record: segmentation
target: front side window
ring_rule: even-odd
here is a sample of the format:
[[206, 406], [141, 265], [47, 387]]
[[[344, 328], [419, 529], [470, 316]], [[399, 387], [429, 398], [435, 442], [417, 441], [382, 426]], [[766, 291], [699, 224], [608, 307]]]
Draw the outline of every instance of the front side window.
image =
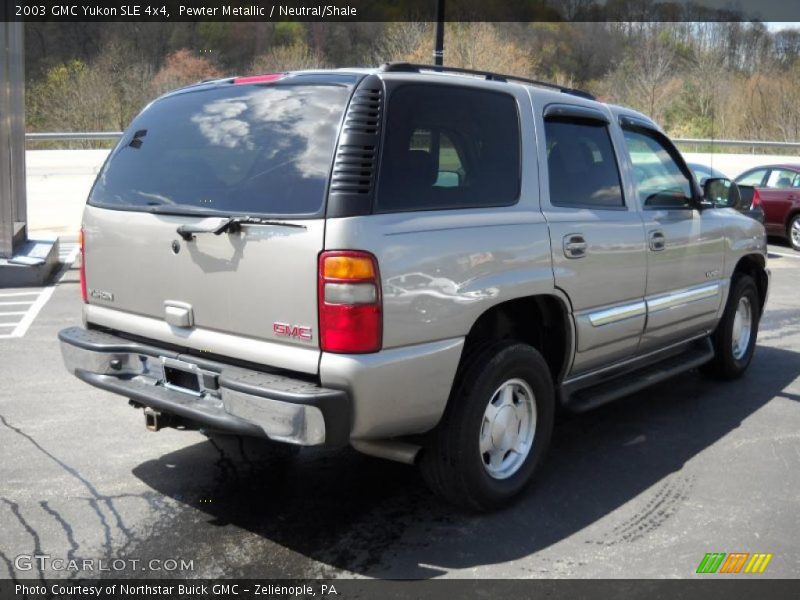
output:
[[767, 171], [766, 169], [758, 169], [744, 174], [736, 178], [736, 183], [739, 184], [751, 186], [761, 186]]
[[550, 193], [550, 201], [553, 206], [599, 208], [620, 208], [624, 206], [620, 175], [606, 123], [591, 121], [547, 120], [545, 126]]
[[637, 130], [624, 129], [624, 137], [631, 160], [638, 191], [642, 205], [649, 208], [681, 208], [690, 206], [693, 193], [690, 180], [680, 167], [667, 147], [656, 137]]
[[520, 143], [519, 122], [516, 100], [508, 94], [451, 86], [414, 84], [401, 86], [390, 96], [387, 125], [378, 184], [377, 211], [382, 212], [464, 208], [510, 205], [518, 200], [520, 189]]

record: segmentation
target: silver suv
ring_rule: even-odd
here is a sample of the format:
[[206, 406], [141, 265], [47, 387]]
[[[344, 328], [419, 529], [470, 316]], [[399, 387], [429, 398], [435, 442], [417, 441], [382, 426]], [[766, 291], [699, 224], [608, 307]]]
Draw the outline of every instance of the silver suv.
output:
[[601, 103], [580, 91], [491, 73], [395, 63], [378, 68], [287, 73], [210, 81], [169, 93], [144, 109], [111, 153], [90, 194], [83, 219], [81, 276], [84, 327], [59, 333], [66, 367], [86, 383], [131, 399], [153, 431], [168, 426], [266, 438], [280, 444], [351, 447], [372, 455], [419, 465], [429, 486], [450, 501], [478, 510], [495, 508], [516, 496], [538, 471], [549, 443], [557, 405], [580, 412], [699, 366], [723, 380], [740, 376], [750, 363], [769, 284], [764, 227], [735, 211], [739, 190], [726, 179], [708, 179], [702, 191], [676, 149], [658, 126], [638, 112]]

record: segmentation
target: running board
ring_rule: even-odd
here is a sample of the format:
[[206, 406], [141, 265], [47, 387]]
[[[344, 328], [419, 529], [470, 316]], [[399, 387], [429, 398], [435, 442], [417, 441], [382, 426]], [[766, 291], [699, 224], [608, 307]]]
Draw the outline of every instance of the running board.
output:
[[658, 362], [645, 365], [631, 371], [619, 373], [611, 379], [581, 387], [574, 384], [562, 387], [562, 402], [572, 412], [583, 412], [628, 395], [704, 364], [714, 358], [714, 352], [710, 338], [705, 338], [690, 345], [683, 351]]

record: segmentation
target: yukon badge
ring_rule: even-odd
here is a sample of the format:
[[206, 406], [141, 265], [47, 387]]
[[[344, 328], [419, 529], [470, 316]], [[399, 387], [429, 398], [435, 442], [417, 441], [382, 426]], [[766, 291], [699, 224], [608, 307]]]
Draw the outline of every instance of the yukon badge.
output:
[[92, 289], [89, 293], [90, 297], [110, 302], [114, 302], [114, 294], [110, 292], [102, 290], [96, 289]]
[[305, 341], [312, 341], [312, 328], [307, 326], [300, 326], [277, 322], [273, 322], [273, 331], [276, 336], [283, 337], [288, 337], [298, 339]]

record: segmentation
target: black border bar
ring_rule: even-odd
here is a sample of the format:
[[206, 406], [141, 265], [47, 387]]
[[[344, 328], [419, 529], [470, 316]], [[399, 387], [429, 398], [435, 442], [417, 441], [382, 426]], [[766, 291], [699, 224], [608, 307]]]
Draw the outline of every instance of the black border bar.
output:
[[[161, 22], [224, 21], [233, 22], [256, 21], [296, 21], [301, 22], [324, 21], [355, 22], [436, 21], [438, 0], [4, 0], [3, 20], [12, 21], [67, 22], [107, 22], [116, 21]], [[502, 22], [744, 22], [750, 21], [775, 22], [800, 22], [800, 3], [796, 0], [739, 0], [732, 2], [725, 0], [587, 0], [580, 2], [565, 2], [561, 0], [446, 0], [445, 20], [453, 22], [473, 21]]]
[[[762, 579], [757, 575], [733, 576], [727, 579], [714, 574], [685, 580], [565, 580], [481, 580], [445, 579], [414, 581], [359, 580], [355, 579], [329, 580], [150, 580], [121, 579], [91, 580], [0, 580], [0, 600], [89, 599], [119, 599], [164, 600], [193, 598], [207, 600], [330, 599], [344, 600], [378, 598], [382, 600], [464, 600], [492, 598], [514, 600], [531, 598], [553, 600], [678, 600], [796, 600], [800, 595], [800, 580], [778, 580]], [[36, 588], [46, 593], [31, 592]]]

